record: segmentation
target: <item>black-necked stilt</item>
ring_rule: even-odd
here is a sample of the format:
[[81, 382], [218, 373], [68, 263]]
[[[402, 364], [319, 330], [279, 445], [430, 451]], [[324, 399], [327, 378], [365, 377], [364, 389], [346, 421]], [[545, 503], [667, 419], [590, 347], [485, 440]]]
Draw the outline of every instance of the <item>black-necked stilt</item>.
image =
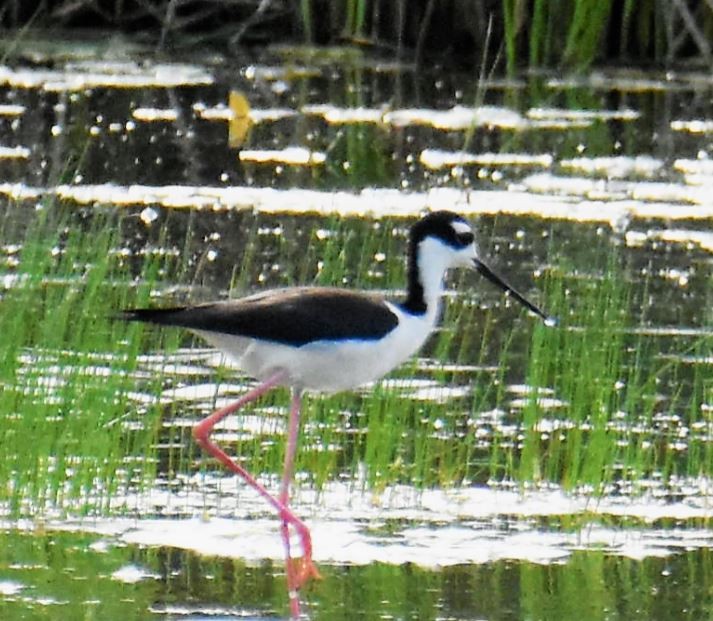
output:
[[[302, 395], [305, 391], [332, 392], [350, 389], [380, 378], [406, 360], [421, 347], [435, 326], [438, 316], [445, 272], [451, 267], [472, 267], [534, 313], [549, 321], [543, 312], [487, 267], [479, 257], [472, 228], [461, 216], [448, 211], [438, 211], [425, 216], [411, 227], [408, 254], [408, 292], [404, 302], [394, 302], [363, 292], [333, 288], [299, 287], [267, 291], [240, 299], [176, 308], [126, 310], [122, 318], [190, 329], [236, 360], [243, 371], [262, 382], [237, 401], [215, 412], [195, 425], [193, 436], [202, 447], [259, 492], [277, 511], [282, 521], [282, 535], [286, 550], [288, 587], [293, 617], [299, 615], [298, 589], [308, 580], [319, 575], [312, 561], [312, 543], [308, 528], [289, 508], [289, 491], [296, 451]], [[276, 498], [209, 438], [217, 422], [277, 386], [291, 387], [292, 395], [283, 477], [280, 493]], [[291, 558], [289, 525], [298, 532], [303, 555], [300, 560]]]

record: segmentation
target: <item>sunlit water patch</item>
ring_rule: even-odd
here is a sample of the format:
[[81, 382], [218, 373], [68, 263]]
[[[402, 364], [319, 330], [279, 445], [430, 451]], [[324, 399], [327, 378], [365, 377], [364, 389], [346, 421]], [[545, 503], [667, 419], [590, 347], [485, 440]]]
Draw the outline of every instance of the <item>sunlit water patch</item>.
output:
[[553, 121], [560, 120], [581, 121], [586, 122], [615, 120], [626, 121], [633, 121], [641, 117], [641, 113], [635, 110], [628, 108], [624, 108], [620, 110], [587, 110], [564, 108], [551, 108], [539, 107], [528, 110], [527, 115], [529, 118], [539, 120], [549, 120]]
[[21, 116], [25, 113], [26, 107], [22, 105], [10, 104], [0, 104], [0, 117], [17, 117]]
[[268, 150], [246, 149], [241, 150], [239, 154], [239, 159], [244, 162], [249, 162], [262, 163], [271, 162], [296, 165], [316, 165], [323, 164], [326, 159], [326, 155], [321, 152], [314, 152], [298, 147], [290, 147], [280, 150]]
[[[456, 488], [445, 490], [420, 490], [403, 486], [388, 488], [377, 495], [359, 490], [354, 484], [331, 483], [318, 493], [298, 488], [292, 507], [305, 518], [313, 534], [315, 561], [329, 565], [410, 564], [433, 569], [445, 566], [513, 560], [541, 563], [563, 562], [576, 551], [595, 550], [639, 560], [652, 556], [667, 556], [698, 548], [711, 548], [713, 541], [710, 531], [693, 525], [710, 519], [713, 510], [705, 496], [669, 503], [652, 493], [648, 498], [630, 499], [613, 496], [593, 499], [587, 495], [566, 494], [557, 489], [527, 490]], [[138, 497], [116, 498], [115, 503], [149, 515], [160, 507], [172, 517], [44, 521], [43, 530], [59, 530], [99, 534], [107, 538], [103, 546], [132, 545], [186, 549], [202, 555], [241, 559], [249, 563], [281, 560], [283, 552], [276, 519], [266, 508], [263, 501], [236, 479], [199, 477], [190, 482], [193, 490], [180, 492], [158, 491]], [[129, 582], [152, 578], [152, 574], [134, 567], [123, 567], [115, 572], [116, 579]], [[683, 484], [701, 489], [711, 485], [702, 480]], [[668, 520], [681, 525], [675, 528], [655, 526]], [[33, 524], [22, 522], [13, 528], [34, 528]], [[545, 519], [552, 520], [549, 526], [543, 526]]]
[[141, 108], [136, 108], [132, 111], [132, 115], [136, 120], [150, 122], [172, 122], [177, 120], [179, 113], [177, 110], [173, 109]]
[[89, 88], [172, 88], [185, 85], [210, 84], [214, 81], [212, 74], [205, 69], [196, 65], [180, 64], [154, 64], [113, 61], [82, 61], [84, 62], [69, 63], [61, 69], [18, 68], [0, 67], [0, 84], [10, 87], [28, 89], [39, 88], [49, 92], [78, 91]]
[[[35, 200], [42, 197], [53, 196], [82, 205], [107, 204], [121, 206], [153, 205], [171, 208], [221, 210], [254, 210], [265, 213], [282, 214], [312, 214], [351, 216], [408, 216], [426, 209], [455, 209], [469, 216], [504, 214], [593, 223], [610, 223], [615, 231], [632, 220], [668, 219], [683, 220], [703, 220], [713, 217], [713, 196], [708, 189], [675, 184], [639, 183], [628, 182], [620, 185], [584, 178], [560, 177], [544, 174], [529, 176], [522, 184], [525, 191], [487, 192], [438, 188], [425, 193], [402, 193], [394, 190], [370, 189], [356, 193], [245, 187], [169, 186], [119, 186], [112, 184], [97, 186], [59, 186], [53, 189], [35, 188], [17, 184], [0, 184], [0, 194], [15, 200]], [[282, 160], [296, 156], [300, 164], [319, 163], [321, 156], [300, 150], [297, 152], [257, 152], [256, 157]]]
[[647, 156], [632, 157], [619, 156], [615, 157], [585, 158], [581, 157], [561, 161], [560, 165], [564, 168], [603, 176], [609, 178], [624, 178], [633, 176], [652, 177], [664, 166], [664, 161]]
[[[222, 104], [216, 106], [208, 107], [203, 103], [199, 102], [194, 104], [192, 108], [197, 117], [203, 120], [214, 121], [231, 121], [235, 119], [237, 115], [229, 106]], [[247, 113], [247, 114], [252, 123], [272, 122], [298, 115], [298, 110], [283, 108], [264, 109], [252, 108]]]
[[[701, 589], [680, 589], [680, 585], [698, 577], [710, 560], [706, 552], [695, 547], [696, 535], [692, 534], [693, 549], [674, 556], [664, 553], [670, 539], [661, 539], [662, 555], [638, 559], [601, 550], [574, 550], [569, 558], [544, 562], [493, 561], [485, 564], [448, 565], [434, 569], [405, 565], [372, 563], [361, 565], [320, 565], [324, 580], [303, 591], [305, 611], [310, 619], [349, 620], [357, 616], [385, 616], [418, 620], [426, 618], [503, 618], [502, 611], [523, 606], [539, 618], [555, 613], [558, 618], [589, 613], [589, 618], [602, 618], [613, 604], [621, 608], [624, 618], [635, 618], [642, 609], [653, 611], [651, 618], [672, 620], [690, 612], [704, 619], [708, 604]], [[9, 595], [4, 595], [3, 612], [9, 620], [32, 618], [36, 614], [80, 618], [90, 615], [144, 619], [284, 619], [286, 606], [279, 596], [285, 584], [280, 565], [269, 561], [257, 564], [221, 557], [199, 555], [179, 548], [121, 543], [111, 532], [51, 531], [39, 533], [7, 530], [0, 534], [7, 550], [10, 546], [19, 562], [9, 564], [7, 555], [0, 555], [0, 567]], [[621, 574], [645, 581], [649, 588], [621, 594]], [[124, 581], [125, 576], [141, 577], [136, 581]], [[387, 539], [390, 531], [387, 525], [382, 532]], [[54, 550], [66, 550], [62, 555], [53, 554]], [[229, 537], [217, 523], [220, 534]], [[360, 594], [355, 600], [346, 594]], [[429, 537], [428, 531], [415, 535]], [[594, 593], [591, 584], [599, 585]]]
[[0, 146], [0, 159], [26, 159], [30, 156], [30, 151], [27, 147], [18, 146], [14, 147]]
[[537, 155], [531, 155], [519, 153], [489, 153], [473, 154], [462, 152], [450, 152], [433, 149], [426, 149], [420, 153], [420, 162], [428, 168], [435, 170], [450, 167], [468, 165], [491, 166], [516, 166], [549, 168], [553, 162], [552, 156], [547, 154]]
[[671, 128], [676, 131], [687, 132], [694, 134], [698, 134], [713, 133], [713, 120], [692, 120], [688, 121], [678, 120], [676, 121], [671, 121]]

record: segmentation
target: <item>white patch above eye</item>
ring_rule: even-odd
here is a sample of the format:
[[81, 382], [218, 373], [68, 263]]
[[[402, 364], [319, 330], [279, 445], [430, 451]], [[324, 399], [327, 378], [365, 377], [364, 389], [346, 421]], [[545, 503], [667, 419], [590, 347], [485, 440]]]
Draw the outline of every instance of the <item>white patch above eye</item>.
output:
[[465, 222], [457, 220], [451, 222], [452, 229], [457, 233], [461, 233], [472, 232], [470, 225]]

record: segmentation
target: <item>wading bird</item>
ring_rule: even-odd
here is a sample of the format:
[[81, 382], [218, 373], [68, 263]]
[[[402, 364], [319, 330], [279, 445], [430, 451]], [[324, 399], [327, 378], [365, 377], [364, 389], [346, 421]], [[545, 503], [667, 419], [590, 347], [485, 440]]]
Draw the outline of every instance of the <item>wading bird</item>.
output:
[[[444, 275], [449, 268], [470, 266], [541, 318], [550, 321], [544, 313], [484, 264], [478, 254], [473, 230], [464, 218], [450, 211], [437, 211], [424, 216], [410, 228], [408, 255], [408, 286], [405, 300], [397, 303], [366, 292], [335, 288], [297, 287], [265, 291], [240, 299], [173, 308], [125, 310], [122, 315], [124, 319], [189, 329], [235, 360], [243, 371], [260, 381], [259, 385], [233, 403], [211, 414], [196, 425], [192, 433], [199, 445], [233, 472], [240, 476], [272, 505], [282, 522], [281, 531], [286, 553], [286, 569], [291, 612], [294, 618], [300, 614], [298, 591], [305, 582], [319, 575], [312, 561], [312, 544], [309, 528], [289, 509], [289, 491], [297, 446], [302, 396], [306, 392], [335, 392], [354, 388], [382, 377], [418, 351], [434, 328], [439, 317]], [[218, 422], [277, 386], [288, 386], [292, 392], [282, 484], [278, 495], [274, 496], [249, 473], [209, 438]], [[293, 558], [290, 549], [290, 527], [294, 528], [300, 541], [302, 558]]]

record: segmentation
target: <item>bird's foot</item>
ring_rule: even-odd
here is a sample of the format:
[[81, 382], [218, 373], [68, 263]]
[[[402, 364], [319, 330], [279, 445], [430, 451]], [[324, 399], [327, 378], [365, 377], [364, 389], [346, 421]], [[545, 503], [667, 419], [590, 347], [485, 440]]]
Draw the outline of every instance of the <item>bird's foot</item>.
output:
[[313, 579], [321, 581], [322, 577], [310, 556], [304, 556], [302, 557], [295, 557], [287, 559], [287, 566], [288, 578], [291, 588], [295, 590], [299, 590], [306, 584]]

